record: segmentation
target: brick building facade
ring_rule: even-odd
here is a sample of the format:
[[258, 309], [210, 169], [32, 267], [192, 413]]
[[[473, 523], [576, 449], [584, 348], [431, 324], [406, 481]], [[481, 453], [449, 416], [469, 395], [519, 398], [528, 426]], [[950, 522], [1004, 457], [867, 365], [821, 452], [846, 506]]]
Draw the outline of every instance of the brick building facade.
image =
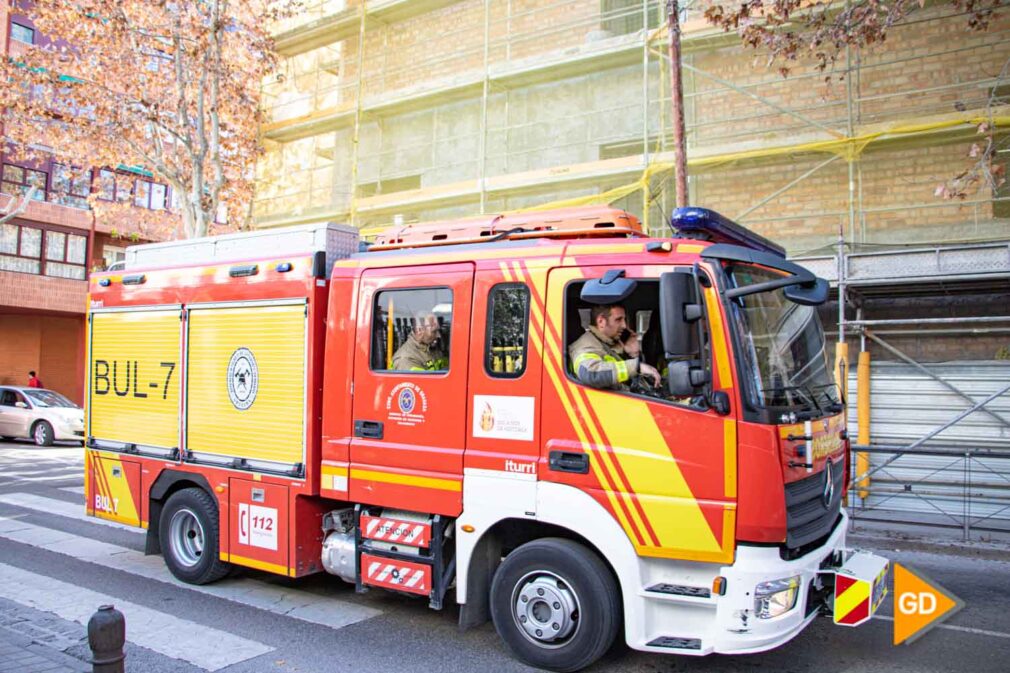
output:
[[[126, 245], [143, 240], [137, 225], [126, 218], [116, 222], [96, 220], [85, 199], [94, 191], [101, 198], [133, 203], [134, 207], [165, 211], [170, 205], [169, 190], [148, 175], [118, 167], [82, 169], [61, 164], [53, 159], [32, 162], [20, 161], [11, 154], [0, 152], [0, 214], [7, 213], [33, 185], [37, 191], [22, 213], [0, 226], [0, 384], [26, 385], [30, 369], [36, 371], [46, 387], [56, 390], [78, 403], [84, 402], [84, 349], [87, 273], [93, 268], [106, 266], [123, 258]], [[5, 58], [15, 57], [40, 38], [27, 14], [18, 11], [18, 2], [0, 2], [0, 54]]]
[[[284, 57], [279, 74], [264, 83], [266, 154], [259, 163], [255, 214], [260, 227], [328, 220], [349, 221], [363, 228], [511, 210], [600, 193], [637, 181], [647, 167], [670, 162], [669, 67], [665, 45], [665, 2], [652, 0], [320, 0], [275, 28], [276, 45]], [[738, 36], [713, 29], [700, 16], [708, 2], [685, 3], [683, 59], [691, 203], [716, 209], [786, 246], [793, 258], [832, 254], [841, 234], [848, 252], [901, 251], [917, 246], [960, 246], [1010, 240], [1010, 189], [981, 188], [960, 201], [936, 198], [936, 186], [973, 164], [968, 154], [979, 120], [994, 119], [1002, 147], [1010, 121], [1010, 12], [1001, 12], [986, 31], [974, 32], [951, 2], [927, 1], [873, 49], [846, 51], [828, 74], [800, 61], [785, 79], [761, 54], [742, 48]], [[671, 174], [668, 170], [614, 203], [643, 217], [652, 230], [663, 233], [673, 204]], [[1010, 299], [1003, 270], [990, 285], [975, 285], [942, 310], [946, 289], [922, 315], [947, 310], [950, 317]], [[958, 356], [958, 337], [934, 335], [943, 343], [909, 347], [929, 359]], [[1002, 332], [978, 335], [972, 352], [995, 353], [1007, 342]]]

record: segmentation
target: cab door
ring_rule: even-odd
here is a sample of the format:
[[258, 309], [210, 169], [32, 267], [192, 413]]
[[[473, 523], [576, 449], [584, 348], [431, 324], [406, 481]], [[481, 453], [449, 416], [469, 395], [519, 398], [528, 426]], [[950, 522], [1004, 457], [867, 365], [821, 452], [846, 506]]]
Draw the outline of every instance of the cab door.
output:
[[[735, 534], [737, 441], [735, 408], [726, 415], [688, 400], [670, 398], [658, 390], [653, 396], [630, 390], [594, 389], [576, 380], [566, 348], [583, 334], [592, 306], [580, 300], [579, 292], [584, 281], [603, 277], [607, 271], [621, 269], [639, 285], [625, 303], [629, 325], [636, 328], [638, 313], [652, 310], [643, 343], [643, 358], [661, 367], [651, 333], [659, 330], [659, 276], [673, 267], [622, 265], [567, 267], [550, 271], [546, 314], [556, 325], [548, 332], [565, 336], [545, 365], [550, 376], [544, 376], [540, 479], [573, 486], [593, 496], [622, 526], [640, 555], [723, 563], [732, 562]], [[733, 391], [732, 365], [723, 328], [724, 321], [714, 288], [704, 288], [702, 298], [707, 343], [704, 358], [713, 376], [713, 390]]]
[[[467, 379], [473, 276], [472, 263], [365, 271], [361, 277], [354, 359], [353, 412], [353, 436], [350, 447], [349, 494], [351, 501], [422, 512], [457, 515], [461, 510], [463, 456], [466, 437]], [[420, 325], [437, 326], [437, 338], [429, 344], [434, 329], [415, 329]]]

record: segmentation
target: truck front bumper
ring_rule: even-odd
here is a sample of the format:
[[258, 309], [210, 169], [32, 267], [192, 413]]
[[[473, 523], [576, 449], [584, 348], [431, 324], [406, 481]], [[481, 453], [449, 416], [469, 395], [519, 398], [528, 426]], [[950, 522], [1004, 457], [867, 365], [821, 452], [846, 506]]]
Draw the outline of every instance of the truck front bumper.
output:
[[[834, 585], [834, 568], [853, 553], [846, 549], [847, 516], [843, 513], [832, 533], [822, 545], [803, 556], [792, 560], [782, 560], [778, 548], [738, 545], [733, 565], [713, 568], [707, 575], [697, 574], [685, 583], [711, 586], [715, 577], [723, 577], [725, 593], [698, 597], [659, 595], [647, 589], [639, 593], [641, 611], [640, 618], [629, 620], [628, 644], [639, 650], [695, 655], [756, 653], [772, 649], [784, 644], [796, 636], [818, 616]], [[794, 604], [776, 616], [761, 618], [756, 612], [755, 593], [760, 584], [791, 581], [797, 586]], [[654, 578], [663, 572], [659, 567], [643, 570]], [[647, 588], [651, 580], [644, 583]]]

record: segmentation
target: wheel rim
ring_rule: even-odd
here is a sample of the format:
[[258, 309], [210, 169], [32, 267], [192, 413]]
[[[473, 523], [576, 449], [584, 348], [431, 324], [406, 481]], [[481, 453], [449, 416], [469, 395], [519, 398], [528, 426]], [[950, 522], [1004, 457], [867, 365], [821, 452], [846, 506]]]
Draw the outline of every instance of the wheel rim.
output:
[[186, 507], [176, 512], [173, 516], [170, 523], [170, 537], [174, 555], [181, 564], [187, 567], [195, 566], [201, 560], [204, 549], [204, 530], [199, 520], [194, 512]]
[[518, 629], [529, 640], [540, 647], [549, 648], [560, 647], [572, 639], [578, 631], [580, 623], [579, 617], [580, 607], [578, 596], [571, 586], [560, 577], [552, 572], [540, 570], [529, 573], [517, 582], [513, 591], [511, 603], [514, 621]]
[[39, 423], [36, 427], [34, 433], [34, 438], [36, 442], [40, 444], [45, 442], [48, 434], [44, 423]]

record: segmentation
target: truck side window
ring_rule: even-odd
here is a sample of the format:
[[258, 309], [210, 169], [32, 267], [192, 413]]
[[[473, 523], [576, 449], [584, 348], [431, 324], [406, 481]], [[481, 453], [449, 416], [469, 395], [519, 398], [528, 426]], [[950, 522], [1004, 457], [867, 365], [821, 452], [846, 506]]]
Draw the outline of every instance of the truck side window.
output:
[[[598, 331], [591, 331], [593, 306], [580, 299], [583, 282], [571, 282], [565, 289], [565, 314], [566, 372], [569, 378], [587, 386], [623, 393], [649, 397], [670, 403], [699, 407], [703, 405], [703, 397], [679, 398], [668, 395], [665, 388], [668, 363], [665, 359], [662, 345], [659, 297], [659, 282], [651, 279], [639, 279], [636, 290], [625, 300], [619, 304], [626, 328], [612, 338]], [[646, 377], [636, 375], [631, 359], [655, 367], [663, 380], [658, 388]], [[707, 351], [707, 330], [699, 344], [697, 332], [692, 329], [691, 336], [692, 348], [705, 367], [709, 367]], [[588, 380], [580, 379], [578, 365], [579, 360], [586, 362], [598, 362], [598, 365], [587, 367]], [[636, 352], [638, 357], [631, 357], [628, 347]], [[605, 343], [616, 338], [620, 344]]]
[[448, 372], [452, 316], [452, 291], [447, 288], [423, 288], [425, 289], [391, 290], [377, 293], [374, 305], [371, 340], [371, 368], [378, 371], [431, 372]]
[[491, 376], [497, 378], [518, 378], [524, 373], [526, 365], [530, 301], [529, 287], [521, 283], [502, 283], [494, 286], [489, 295], [487, 315], [487, 333], [485, 359], [485, 370]]

